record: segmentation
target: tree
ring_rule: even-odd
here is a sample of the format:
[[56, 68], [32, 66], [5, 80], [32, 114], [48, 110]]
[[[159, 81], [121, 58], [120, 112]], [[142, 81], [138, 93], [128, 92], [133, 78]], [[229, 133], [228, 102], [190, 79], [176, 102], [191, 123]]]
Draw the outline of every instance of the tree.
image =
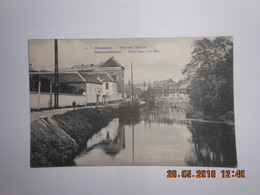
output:
[[224, 114], [229, 111], [233, 111], [233, 43], [231, 37], [218, 37], [214, 39], [205, 38], [194, 42], [193, 45], [194, 48], [192, 54], [191, 62], [187, 64], [184, 70], [183, 69], [183, 74], [190, 80], [190, 84], [188, 88], [188, 94], [190, 98], [190, 101], [193, 106], [195, 110], [200, 111], [205, 115], [215, 118], [220, 116]]

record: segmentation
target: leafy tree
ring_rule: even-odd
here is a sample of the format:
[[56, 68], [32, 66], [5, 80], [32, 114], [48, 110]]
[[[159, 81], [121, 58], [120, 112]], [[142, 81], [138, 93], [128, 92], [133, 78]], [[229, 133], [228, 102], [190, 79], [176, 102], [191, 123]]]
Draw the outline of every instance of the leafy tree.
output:
[[183, 72], [190, 81], [188, 93], [190, 97], [191, 104], [192, 104], [195, 110], [200, 111], [205, 115], [215, 118], [220, 116], [224, 114], [229, 111], [233, 111], [233, 43], [231, 37], [218, 37], [214, 39], [205, 38], [194, 42], [193, 45], [194, 48], [192, 54], [191, 62], [187, 64]]

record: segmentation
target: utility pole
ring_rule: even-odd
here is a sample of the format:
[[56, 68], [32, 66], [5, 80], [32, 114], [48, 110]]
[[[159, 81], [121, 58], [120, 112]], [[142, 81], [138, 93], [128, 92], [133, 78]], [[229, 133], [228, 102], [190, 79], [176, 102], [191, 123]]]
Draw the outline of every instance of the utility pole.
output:
[[133, 157], [133, 166], [134, 164], [134, 124], [132, 124], [132, 151], [133, 155], [132, 153]]
[[40, 102], [41, 88], [41, 80], [39, 77], [38, 84], [38, 110], [40, 110]]
[[49, 109], [52, 109], [52, 80], [50, 80], [50, 96]]
[[57, 108], [59, 107], [59, 96], [58, 89], [59, 85], [58, 70], [58, 41], [59, 40], [55, 39], [54, 43], [55, 51], [55, 55], [54, 53], [55, 57], [55, 86], [54, 88], [55, 92], [54, 96], [55, 94], [54, 99], [54, 107]]
[[132, 91], [132, 103], [133, 101], [133, 94], [134, 96], [133, 87], [133, 75], [132, 62], [131, 63], [131, 77]]

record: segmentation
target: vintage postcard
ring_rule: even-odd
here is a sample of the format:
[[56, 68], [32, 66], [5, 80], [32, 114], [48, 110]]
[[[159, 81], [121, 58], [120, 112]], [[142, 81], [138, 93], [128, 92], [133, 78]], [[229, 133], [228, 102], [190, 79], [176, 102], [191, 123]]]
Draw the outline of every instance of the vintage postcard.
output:
[[32, 39], [28, 41], [29, 53], [30, 103], [31, 114], [30, 145], [30, 163], [32, 167], [83, 166], [186, 166], [237, 167], [237, 162], [235, 136], [233, 83], [233, 37], [219, 37], [151, 38], [107, 39]]

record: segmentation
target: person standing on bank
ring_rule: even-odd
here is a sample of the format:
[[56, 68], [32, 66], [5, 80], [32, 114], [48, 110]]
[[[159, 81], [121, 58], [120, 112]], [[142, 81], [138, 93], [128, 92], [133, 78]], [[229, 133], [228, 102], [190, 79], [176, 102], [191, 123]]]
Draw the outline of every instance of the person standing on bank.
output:
[[74, 109], [75, 112], [75, 110], [76, 104], [75, 99], [72, 104], [72, 105]]

